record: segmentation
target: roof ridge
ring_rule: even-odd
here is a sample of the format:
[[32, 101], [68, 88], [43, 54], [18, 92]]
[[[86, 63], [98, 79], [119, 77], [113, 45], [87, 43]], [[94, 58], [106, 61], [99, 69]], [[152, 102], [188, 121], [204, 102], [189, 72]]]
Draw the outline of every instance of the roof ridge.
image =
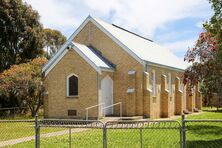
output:
[[146, 38], [133, 32], [119, 26], [114, 24], [111, 25], [127, 32], [137, 36], [146, 40], [150, 41], [151, 42], [155, 42], [153, 40]]

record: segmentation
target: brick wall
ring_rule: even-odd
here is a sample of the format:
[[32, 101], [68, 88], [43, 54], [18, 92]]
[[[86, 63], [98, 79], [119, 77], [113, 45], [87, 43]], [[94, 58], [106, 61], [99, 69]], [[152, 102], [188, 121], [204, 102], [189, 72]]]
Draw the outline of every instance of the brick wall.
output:
[[[45, 117], [51, 118], [55, 117], [56, 118], [75, 118], [75, 116], [68, 116], [68, 109], [72, 109], [77, 110], [77, 117], [84, 118], [85, 116], [85, 108], [94, 105], [98, 103], [97, 81], [97, 72], [81, 57], [71, 48], [66, 54], [60, 61], [49, 73], [46, 77], [44, 83], [49, 94], [46, 96], [44, 101]], [[79, 90], [79, 97], [66, 97], [66, 79], [69, 74], [74, 73], [78, 76]], [[97, 108], [90, 111], [89, 115], [92, 117], [97, 117]]]
[[184, 97], [183, 99], [183, 93], [180, 89], [180, 80], [177, 76], [175, 79], [175, 114], [177, 115], [181, 115], [183, 112], [183, 101]]
[[[174, 113], [179, 114], [187, 108], [192, 110], [195, 100], [199, 96], [190, 97], [186, 91], [186, 87], [182, 92], [178, 91], [179, 85], [177, 81], [182, 75], [182, 73], [178, 71], [149, 64], [147, 73], [144, 73], [145, 68], [118, 45], [110, 38], [93, 24], [90, 21], [74, 39], [74, 41], [87, 45], [92, 46], [101, 52], [103, 56], [116, 65], [115, 72], [104, 72], [100, 75], [84, 60], [76, 53], [72, 50], [69, 51], [47, 76], [45, 80], [45, 84], [49, 93], [45, 98], [44, 105], [45, 103], [45, 115], [48, 117], [55, 117], [68, 118], [67, 113], [67, 109], [77, 109], [78, 117], [85, 117], [85, 108], [102, 102], [101, 81], [107, 74], [113, 79], [113, 95], [114, 103], [122, 102], [123, 108], [123, 115], [128, 116], [143, 115], [152, 118], [168, 117], [174, 115]], [[70, 98], [66, 97], [66, 77], [71, 73], [79, 74], [79, 98]], [[154, 96], [152, 90], [151, 74], [154, 70], [156, 77], [156, 92]], [[171, 73], [172, 89], [171, 94], [169, 91], [168, 74]], [[91, 110], [89, 116], [97, 117], [98, 113], [97, 107], [93, 110]], [[131, 93], [127, 93], [128, 88], [135, 88], [135, 92]], [[135, 75], [127, 75], [130, 70], [136, 71]], [[118, 107], [114, 109], [114, 114], [119, 114], [119, 109]], [[200, 104], [197, 100], [198, 107], [200, 109]], [[164, 74], [167, 77], [163, 77]]]
[[[131, 106], [132, 110], [128, 111], [131, 112], [130, 115], [143, 115], [143, 75], [144, 67], [119, 46], [110, 38], [93, 24], [90, 21], [74, 39], [75, 42], [78, 42], [86, 45], [90, 45], [94, 47], [102, 53], [102, 55], [112, 62], [116, 65], [116, 69], [113, 75], [114, 89], [114, 103], [121, 102], [123, 103], [123, 115], [127, 115], [127, 106]], [[128, 79], [129, 81], [128, 75], [128, 71], [130, 71], [131, 70], [135, 70], [137, 74], [136, 75], [136, 89], [135, 96], [136, 100], [132, 102], [131, 98], [132, 96], [127, 94], [128, 84]]]

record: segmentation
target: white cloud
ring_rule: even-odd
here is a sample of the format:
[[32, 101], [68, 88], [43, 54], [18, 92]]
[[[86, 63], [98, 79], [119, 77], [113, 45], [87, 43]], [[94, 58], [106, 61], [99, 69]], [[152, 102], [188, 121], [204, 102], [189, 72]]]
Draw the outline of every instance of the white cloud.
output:
[[68, 3], [61, 3], [61, 1], [53, 0], [23, 0], [32, 6], [33, 8], [33, 9], [37, 10], [40, 15], [40, 19], [44, 26], [45, 27], [47, 27], [57, 29], [61, 31], [65, 31], [68, 28], [72, 26], [77, 27], [78, 24], [80, 23], [79, 18], [74, 15], [72, 8]]
[[191, 18], [203, 18], [210, 14], [208, 13], [202, 13], [210, 10], [209, 3], [205, 0], [148, 0], [124, 0], [120, 1], [116, 0], [107, 1], [101, 0], [88, 0], [84, 2], [88, 5], [88, 7], [93, 10], [98, 11], [102, 14], [105, 14], [110, 11], [115, 11], [113, 18], [115, 22], [130, 29], [136, 30], [145, 35], [153, 36], [155, 31], [159, 27], [164, 27], [164, 24], [180, 19], [187, 18], [187, 17]]
[[167, 43], [162, 44], [169, 49], [174, 53], [184, 53], [188, 50], [189, 46], [191, 48], [194, 46], [197, 39], [197, 37], [194, 38], [185, 40], [173, 42]]
[[158, 36], [155, 36], [154, 41], [160, 42], [162, 43], [166, 42], [173, 41], [185, 38], [187, 38], [187, 36], [191, 36], [190, 35], [195, 33], [195, 31], [193, 30], [184, 30], [180, 31], [175, 30], [165, 33], [158, 34]]
[[76, 28], [87, 15], [90, 14], [97, 17], [106, 17], [110, 15], [111, 11], [113, 15], [113, 22], [129, 29], [135, 30], [143, 35], [153, 37], [155, 30], [159, 27], [163, 27], [166, 23], [185, 18], [190, 17], [204, 18], [209, 14], [210, 6], [206, 0], [142, 0], [105, 0], [68, 0], [64, 1], [58, 0], [23, 0], [25, 1], [33, 6], [34, 9], [37, 9], [41, 16], [41, 20], [46, 27], [56, 28], [64, 31], [67, 27], [71, 27]]
[[[46, 27], [54, 28], [59, 30], [68, 37], [72, 34], [72, 33], [81, 23], [89, 14], [96, 17], [101, 18], [109, 18], [110, 23], [114, 23], [123, 27], [129, 29], [149, 38], [154, 38], [161, 42], [165, 42], [169, 41], [168, 36], [172, 40], [178, 40], [176, 37], [178, 30], [175, 28], [174, 32], [167, 34], [155, 34], [158, 28], [162, 28], [167, 29], [167, 23], [172, 23], [181, 19], [192, 18], [197, 18], [198, 22], [201, 18], [203, 20], [210, 17], [209, 16], [213, 13], [207, 0], [129, 0], [67, 0], [63, 1], [59, 0], [22, 0], [32, 5], [32, 7], [38, 11], [41, 17], [41, 21], [44, 25]], [[188, 47], [193, 45], [196, 37], [191, 36], [192, 39], [182, 40], [181, 41], [171, 42], [163, 44], [176, 54], [181, 53], [186, 51]], [[185, 29], [183, 34], [190, 34]], [[200, 21], [195, 25], [200, 26]]]

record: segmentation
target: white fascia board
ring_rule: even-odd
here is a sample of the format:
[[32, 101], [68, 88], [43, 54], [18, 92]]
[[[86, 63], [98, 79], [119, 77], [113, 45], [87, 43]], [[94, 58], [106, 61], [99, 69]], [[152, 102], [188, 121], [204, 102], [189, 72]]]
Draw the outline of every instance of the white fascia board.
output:
[[46, 63], [42, 69], [42, 72], [44, 72], [52, 66], [55, 61], [57, 61], [57, 59], [70, 44], [74, 38], [83, 28], [89, 21], [89, 18], [91, 18], [91, 16], [88, 16], [84, 21], [76, 30], [63, 45], [60, 49], [47, 63], [47, 65]]
[[92, 23], [96, 25], [96, 26], [108, 36], [116, 43], [122, 48], [135, 59], [144, 66], [145, 66], [145, 64], [144, 60], [143, 60], [133, 52], [125, 45], [114, 36], [107, 30], [95, 20], [91, 17], [88, 19], [90, 19]]
[[99, 67], [85, 55], [79, 48], [72, 43], [71, 44], [72, 48], [87, 62], [89, 64], [100, 74], [101, 74], [101, 70], [100, 67]]
[[180, 72], [185, 72], [185, 70], [183, 69], [173, 67], [160, 64], [147, 61], [144, 62], [149, 65], [158, 67], [172, 70]]
[[[84, 53], [82, 53], [80, 49], [79, 49], [74, 45], [72, 43], [72, 48], [87, 62], [100, 74], [101, 74], [101, 69], [92, 62], [89, 58], [84, 55]], [[55, 66], [65, 55], [69, 50], [67, 49], [65, 49], [59, 56], [45, 72], [45, 77]]]

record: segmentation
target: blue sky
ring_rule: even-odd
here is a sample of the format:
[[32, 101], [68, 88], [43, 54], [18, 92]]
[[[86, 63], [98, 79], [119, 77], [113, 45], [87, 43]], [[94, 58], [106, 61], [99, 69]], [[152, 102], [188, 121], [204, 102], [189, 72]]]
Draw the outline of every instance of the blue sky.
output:
[[210, 18], [213, 14], [209, 2], [206, 0], [22, 0], [33, 6], [32, 7], [39, 12], [41, 21], [45, 27], [56, 29], [61, 31], [65, 36], [69, 37], [88, 15], [102, 19], [107, 22], [116, 24], [122, 27], [153, 40], [159, 44], [165, 46], [182, 59], [188, 47], [193, 46], [199, 34], [202, 30], [202, 23]]

